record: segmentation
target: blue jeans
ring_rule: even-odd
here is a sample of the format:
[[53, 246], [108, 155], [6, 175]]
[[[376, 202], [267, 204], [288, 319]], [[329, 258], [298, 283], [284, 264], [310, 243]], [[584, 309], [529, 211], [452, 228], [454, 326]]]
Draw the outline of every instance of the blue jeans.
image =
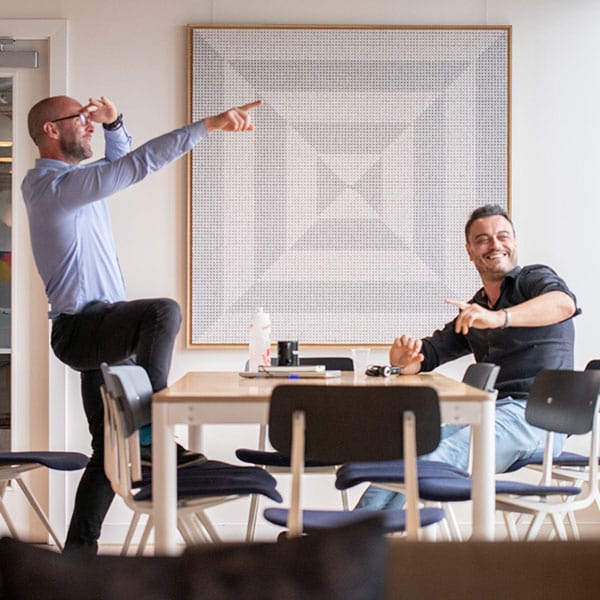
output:
[[103, 380], [100, 365], [104, 362], [110, 364], [135, 363], [145, 368], [148, 373], [154, 392], [166, 387], [175, 339], [181, 323], [181, 313], [178, 304], [170, 299], [163, 298], [113, 303], [92, 302], [76, 315], [61, 315], [53, 321], [51, 343], [54, 352], [61, 361], [81, 373], [81, 390], [84, 409], [90, 430], [92, 454], [78, 486], [74, 509], [65, 543], [65, 552], [96, 553], [102, 523], [113, 499], [114, 493], [104, 471], [104, 452], [103, 407], [100, 389]]
[[[496, 442], [495, 466], [497, 474], [506, 471], [515, 461], [528, 458], [544, 449], [546, 438], [546, 431], [530, 425], [525, 418], [526, 401], [506, 398], [496, 402], [495, 428]], [[431, 453], [423, 456], [419, 460], [433, 460], [448, 463], [467, 470], [469, 461], [471, 431], [469, 426], [447, 425], [442, 428], [440, 445]], [[377, 510], [402, 507], [404, 503], [404, 495], [375, 486], [369, 486], [359, 500], [356, 509]], [[566, 439], [565, 434], [555, 434], [553, 451], [555, 457], [561, 452]]]

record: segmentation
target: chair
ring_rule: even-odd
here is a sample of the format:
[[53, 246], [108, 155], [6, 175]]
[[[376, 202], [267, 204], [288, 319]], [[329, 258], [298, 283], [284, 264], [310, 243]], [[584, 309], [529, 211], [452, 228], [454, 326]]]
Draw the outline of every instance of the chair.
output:
[[553, 437], [555, 432], [576, 435], [590, 434], [590, 450], [587, 460], [586, 478], [581, 480], [584, 488], [573, 486], [559, 486], [560, 494], [555, 495], [555, 501], [551, 502], [543, 495], [536, 499], [533, 493], [525, 495], [496, 494], [496, 507], [504, 513], [508, 535], [512, 539], [517, 537], [515, 524], [507, 515], [511, 513], [532, 514], [533, 518], [525, 535], [525, 539], [535, 538], [546, 516], [550, 516], [556, 536], [565, 540], [567, 536], [562, 518], [593, 504], [598, 496], [598, 458], [599, 452], [598, 395], [600, 391], [600, 371], [591, 368], [584, 371], [543, 370], [537, 375], [532, 386], [526, 408], [526, 418], [529, 423], [548, 432], [544, 451], [542, 485], [548, 485], [553, 479], [557, 479], [556, 468], [552, 456]]
[[[142, 469], [140, 461], [139, 428], [148, 423], [153, 391], [146, 371], [137, 365], [109, 366], [102, 364], [104, 382], [102, 393], [105, 415], [105, 470], [114, 490], [134, 513], [121, 553], [126, 554], [141, 515], [146, 513], [149, 517], [138, 547], [138, 554], [143, 553], [152, 526], [152, 486], [150, 469]], [[178, 528], [187, 545], [208, 541], [219, 541], [219, 537], [205, 512], [207, 508], [253, 494], [261, 494], [277, 502], [282, 502], [274, 478], [262, 469], [255, 467], [242, 467], [218, 461], [208, 460], [202, 463], [177, 470], [178, 518]]]
[[[419, 495], [422, 500], [443, 503], [450, 532], [451, 539], [460, 540], [461, 536], [450, 503], [471, 500], [472, 480], [469, 472], [449, 464], [435, 461], [419, 461]], [[356, 463], [344, 465], [338, 473], [338, 477], [343, 478], [347, 485], [368, 481], [376, 483], [383, 482], [388, 483], [385, 487], [399, 491], [404, 491], [404, 473], [403, 464], [394, 461], [390, 463]], [[496, 481], [496, 494], [546, 497], [578, 494], [581, 488], [550, 485], [548, 480], [542, 485], [533, 485], [521, 482], [505, 481]], [[487, 389], [495, 384], [498, 368], [489, 363], [479, 363], [468, 368], [463, 378], [464, 383], [483, 385]]]
[[[392, 387], [354, 386], [283, 385], [274, 388], [271, 398], [269, 416], [269, 440], [273, 447], [282, 454], [291, 456], [292, 472], [292, 496], [290, 509], [267, 508], [264, 512], [265, 519], [272, 523], [287, 528], [290, 537], [353, 522], [372, 515], [376, 511], [301, 510], [301, 488], [305, 459], [341, 464], [353, 461], [389, 461], [404, 458], [406, 469], [407, 510], [383, 510], [375, 513], [383, 518], [383, 527], [387, 533], [405, 531], [409, 539], [417, 539], [420, 527], [435, 524], [444, 518], [443, 510], [436, 508], [418, 509], [416, 457], [436, 449], [440, 439], [440, 416], [438, 394], [433, 388], [421, 386]], [[340, 477], [341, 467], [336, 478], [336, 487], [343, 490], [349, 488]]]
[[481, 363], [474, 363], [468, 366], [462, 378], [462, 382], [482, 390], [490, 392], [495, 392], [494, 387], [500, 370], [499, 366], [492, 363]]
[[[586, 481], [589, 476], [588, 470], [589, 460], [589, 456], [567, 451], [563, 451], [560, 455], [553, 460], [552, 473], [552, 478], [559, 482], [569, 481], [582, 482]], [[517, 461], [506, 471], [512, 472], [522, 468], [527, 468], [538, 471], [543, 471], [543, 453], [539, 453], [530, 458]], [[579, 534], [576, 522], [573, 513], [568, 513], [568, 517], [571, 529], [575, 538], [579, 539]], [[600, 481], [594, 487], [594, 502], [600, 511]], [[600, 370], [600, 360], [590, 360], [586, 365], [585, 370]], [[600, 465], [600, 456], [598, 459]]]
[[88, 456], [77, 452], [45, 451], [29, 451], [27, 452], [0, 452], [0, 512], [12, 536], [17, 537], [16, 529], [6, 506], [3, 501], [5, 491], [11, 480], [16, 481], [26, 498], [58, 548], [62, 552], [63, 546], [52, 527], [45, 513], [37, 500], [22, 478], [22, 473], [43, 467], [63, 471], [71, 471], [83, 469], [88, 464]]
[[[451, 503], [455, 501], [470, 500], [471, 480], [469, 472], [444, 462], [423, 460], [419, 462], [419, 495], [422, 500], [439, 504], [443, 507], [446, 517], [444, 524], [449, 538], [458, 541], [463, 540]], [[340, 470], [339, 477], [344, 479], [346, 485], [354, 485], [367, 481], [388, 483], [385, 487], [404, 493], [404, 465], [397, 460], [390, 463], [353, 463], [345, 465]], [[491, 363], [475, 363], [468, 366], [462, 378], [462, 382], [493, 393], [500, 367]]]
[[[272, 474], [290, 474], [290, 458], [279, 453], [265, 450], [266, 444], [267, 427], [261, 424], [259, 435], [259, 450], [243, 448], [236, 450], [236, 457], [243, 462], [265, 467]], [[300, 366], [317, 365], [325, 365], [326, 370], [353, 371], [353, 360], [348, 357], [300, 357], [299, 362]], [[258, 513], [258, 506], [259, 496], [254, 496], [251, 501], [249, 512], [246, 537], [246, 541], [252, 541], [254, 538]], [[314, 474], [324, 474], [335, 473], [337, 465], [326, 464], [318, 461], [308, 461], [305, 465], [306, 470]], [[342, 506], [344, 510], [350, 509], [346, 490], [341, 490]]]

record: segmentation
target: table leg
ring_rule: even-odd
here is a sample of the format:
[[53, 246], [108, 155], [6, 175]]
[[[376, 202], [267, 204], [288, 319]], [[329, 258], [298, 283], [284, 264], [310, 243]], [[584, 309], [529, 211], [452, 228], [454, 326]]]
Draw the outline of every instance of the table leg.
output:
[[202, 452], [202, 425], [188, 425], [188, 449], [189, 449], [195, 452]]
[[481, 404], [481, 419], [479, 424], [473, 426], [473, 466], [472, 481], [473, 540], [493, 541], [494, 537], [495, 493], [495, 402], [486, 402]]
[[154, 401], [152, 417], [152, 455], [153, 465], [152, 474], [153, 512], [155, 531], [155, 555], [176, 555], [177, 525], [177, 491], [176, 458], [174, 427], [168, 423], [168, 410], [165, 404]]

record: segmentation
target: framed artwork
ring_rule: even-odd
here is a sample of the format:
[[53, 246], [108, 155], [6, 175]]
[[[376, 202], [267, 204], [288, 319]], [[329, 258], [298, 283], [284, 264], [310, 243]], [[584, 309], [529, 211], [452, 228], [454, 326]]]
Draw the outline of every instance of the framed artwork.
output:
[[510, 209], [510, 88], [511, 26], [453, 27], [248, 26], [190, 25], [190, 118], [194, 121], [261, 98], [264, 104], [252, 112], [255, 132], [240, 134], [214, 132], [191, 152], [189, 196], [188, 346], [247, 344], [250, 316], [259, 305], [271, 315], [273, 339], [298, 339], [302, 345], [388, 345], [398, 335], [426, 336], [455, 316], [455, 310], [443, 302], [448, 297], [468, 300], [482, 284], [464, 249], [464, 225], [472, 209], [491, 202]]

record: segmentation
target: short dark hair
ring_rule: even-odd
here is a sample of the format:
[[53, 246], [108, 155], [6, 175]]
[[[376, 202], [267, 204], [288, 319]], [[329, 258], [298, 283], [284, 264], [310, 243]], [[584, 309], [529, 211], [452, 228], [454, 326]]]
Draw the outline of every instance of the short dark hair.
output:
[[488, 204], [475, 209], [471, 214], [465, 226], [465, 237], [468, 244], [469, 240], [469, 235], [472, 224], [477, 220], [481, 218], [485, 218], [495, 216], [502, 216], [509, 222], [514, 232], [514, 226], [507, 212], [502, 206], [494, 204]]

